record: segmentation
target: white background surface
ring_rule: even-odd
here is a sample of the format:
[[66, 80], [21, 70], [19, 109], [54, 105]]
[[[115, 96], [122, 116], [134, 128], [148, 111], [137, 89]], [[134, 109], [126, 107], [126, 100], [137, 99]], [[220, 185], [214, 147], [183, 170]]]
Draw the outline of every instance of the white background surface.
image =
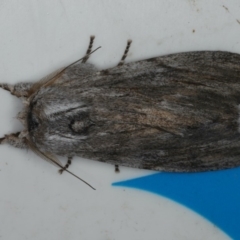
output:
[[[240, 2], [236, 0], [160, 0], [111, 1], [103, 0], [96, 1], [82, 0], [20, 0], [1, 0], [0, 5], [0, 70], [1, 82], [14, 83], [22, 81], [35, 81], [55, 70], [72, 62], [84, 55], [91, 35], [96, 35], [94, 47], [102, 46], [102, 48], [92, 55], [89, 61], [100, 68], [115, 67], [122, 55], [128, 39], [133, 40], [127, 62], [177, 52], [203, 50], [222, 50], [240, 53]], [[164, 198], [136, 190], [112, 187], [111, 182], [151, 174], [148, 171], [121, 168], [120, 174], [115, 174], [112, 166], [105, 164], [76, 158], [69, 169], [93, 185], [98, 191], [92, 190], [68, 174], [59, 175], [56, 168], [30, 152], [3, 145], [0, 150], [0, 239], [59, 239], [108, 239], [140, 239], [219, 239], [229, 239], [226, 235], [213, 225], [189, 210]], [[0, 89], [0, 135], [20, 130], [23, 126], [14, 118], [21, 107], [21, 102], [6, 92]]]

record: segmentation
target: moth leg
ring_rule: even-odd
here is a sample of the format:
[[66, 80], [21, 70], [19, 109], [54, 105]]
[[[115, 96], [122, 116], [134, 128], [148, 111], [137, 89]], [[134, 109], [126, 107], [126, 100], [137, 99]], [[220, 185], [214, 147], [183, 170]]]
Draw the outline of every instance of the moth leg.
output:
[[64, 171], [71, 165], [72, 157], [68, 157], [68, 159], [66, 165], [61, 169], [59, 169], [59, 173], [62, 174], [63, 172]]
[[89, 58], [92, 48], [95, 37], [96, 36], [90, 36], [90, 40], [88, 48], [85, 55], [82, 60], [82, 63], [86, 63], [86, 62]]
[[115, 165], [115, 172], [118, 173], [120, 172], [119, 167], [119, 165]]
[[119, 66], [123, 65], [129, 51], [130, 46], [132, 42], [132, 40], [128, 40], [127, 42], [127, 46], [126, 47], [123, 55], [120, 61], [117, 66]]
[[30, 88], [31, 88], [33, 84], [31, 83], [18, 83], [14, 85], [8, 84], [0, 84], [0, 87], [3, 88], [3, 89], [8, 91], [13, 95], [19, 98], [22, 97], [26, 97], [28, 96], [28, 92]]
[[22, 133], [20, 132], [16, 132], [18, 133], [14, 133], [7, 135], [6, 135], [2, 138], [0, 138], [0, 144], [2, 144], [6, 143], [11, 145], [17, 148], [27, 148], [28, 146], [26, 141], [25, 138], [22, 138], [18, 136]]

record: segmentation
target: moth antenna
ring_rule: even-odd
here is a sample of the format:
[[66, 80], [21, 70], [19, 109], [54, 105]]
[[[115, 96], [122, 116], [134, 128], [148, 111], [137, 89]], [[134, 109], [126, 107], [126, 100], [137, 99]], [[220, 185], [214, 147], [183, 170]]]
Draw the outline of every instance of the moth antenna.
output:
[[[77, 60], [66, 67], [59, 73], [59, 75], [63, 73], [61, 72], [63, 72], [69, 67], [84, 59], [85, 57], [82, 58]], [[96, 49], [89, 53], [89, 55], [93, 54], [95, 52], [102, 47], [100, 46], [96, 48]]]
[[[36, 153], [36, 154], [44, 159], [45, 159], [51, 162], [59, 167], [78, 179], [87, 185], [94, 190], [97, 190], [88, 183], [84, 180], [79, 177], [73, 173], [66, 169], [64, 169], [64, 167], [59, 163], [55, 160], [48, 156], [43, 152], [39, 151], [32, 142], [27, 139], [26, 138], [29, 147], [33, 150], [32, 151]], [[0, 139], [1, 142], [3, 140], [1, 139]]]
[[96, 190], [96, 189], [84, 180], [73, 173], [60, 165], [59, 166], [62, 170], [67, 172], [81, 181], [87, 185], [94, 190]]
[[102, 47], [100, 46], [96, 48], [96, 49], [89, 53], [89, 55], [90, 55]]
[[128, 40], [127, 42], [127, 46], [126, 47], [123, 55], [120, 61], [117, 66], [120, 66], [124, 64], [124, 60], [125, 60], [129, 51], [130, 45], [131, 47], [132, 40]]
[[76, 175], [70, 171], [63, 167], [59, 164], [55, 162], [53, 163], [57, 165], [62, 169], [62, 170], [67, 172], [81, 181], [87, 185], [94, 190], [96, 190], [96, 189], [84, 180]]
[[[39, 86], [39, 88], [42, 87], [46, 87], [52, 84], [57, 80], [58, 80], [58, 76], [62, 76], [60, 75], [69, 67], [84, 59], [84, 57], [82, 58], [77, 60], [70, 64], [66, 67], [64, 68], [60, 71], [48, 81], [42, 85]], [[102, 47], [100, 46], [97, 48], [88, 54], [90, 55]], [[31, 94], [30, 95], [28, 100], [28, 102], [30, 98], [33, 93]], [[35, 91], [37, 91], [36, 89]]]
[[87, 185], [94, 190], [96, 190], [96, 189], [84, 180], [79, 177], [73, 173], [66, 169], [64, 170], [67, 172], [81, 181]]
[[96, 189], [84, 180], [76, 175], [70, 171], [63, 167], [59, 164], [55, 162], [53, 163], [57, 165], [62, 169], [62, 170], [67, 172], [81, 181], [87, 185], [94, 190], [96, 190]]
[[81, 181], [87, 185], [94, 190], [96, 190], [96, 189], [84, 180], [76, 175], [70, 171], [63, 167], [59, 164], [55, 162], [53, 163], [57, 165], [62, 169], [62, 170], [67, 172]]

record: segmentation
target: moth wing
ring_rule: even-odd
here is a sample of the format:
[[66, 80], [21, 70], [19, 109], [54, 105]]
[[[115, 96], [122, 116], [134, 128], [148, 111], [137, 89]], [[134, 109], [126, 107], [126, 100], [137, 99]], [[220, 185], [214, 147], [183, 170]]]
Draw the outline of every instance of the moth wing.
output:
[[[240, 55], [226, 52], [191, 52], [170, 55], [128, 64], [102, 72], [101, 75], [91, 81], [81, 91], [85, 93], [86, 102], [91, 97], [89, 120], [95, 124], [90, 126], [86, 135], [86, 140], [77, 147], [78, 155], [92, 159], [126, 166], [156, 170], [187, 172], [214, 170], [240, 166], [239, 106], [240, 100]], [[87, 91], [93, 95], [86, 95]], [[82, 95], [80, 100], [85, 101]]]

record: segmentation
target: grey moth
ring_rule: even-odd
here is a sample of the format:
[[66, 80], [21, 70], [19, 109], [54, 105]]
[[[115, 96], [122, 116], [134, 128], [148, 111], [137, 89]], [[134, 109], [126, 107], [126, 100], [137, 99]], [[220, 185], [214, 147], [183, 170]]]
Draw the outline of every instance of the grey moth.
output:
[[[61, 172], [67, 169], [73, 157], [77, 156], [121, 166], [161, 171], [178, 172], [191, 172], [208, 171], [231, 168], [240, 165], [240, 129], [239, 124], [240, 84], [240, 55], [235, 53], [216, 51], [202, 51], [178, 53], [125, 64], [124, 61], [127, 55], [131, 42], [129, 40], [122, 58], [117, 66], [109, 69], [99, 70], [94, 65], [87, 63], [92, 48], [94, 37], [91, 37], [89, 46], [85, 56], [80, 60], [58, 71], [35, 83], [19, 83], [15, 85], [1, 84], [0, 87], [23, 100], [25, 107], [17, 116], [24, 126], [23, 131], [6, 135], [1, 139], [1, 143], [7, 143], [16, 147], [30, 149], [43, 158], [59, 166]], [[64, 156], [69, 160], [65, 166], [58, 160], [57, 155]]]

